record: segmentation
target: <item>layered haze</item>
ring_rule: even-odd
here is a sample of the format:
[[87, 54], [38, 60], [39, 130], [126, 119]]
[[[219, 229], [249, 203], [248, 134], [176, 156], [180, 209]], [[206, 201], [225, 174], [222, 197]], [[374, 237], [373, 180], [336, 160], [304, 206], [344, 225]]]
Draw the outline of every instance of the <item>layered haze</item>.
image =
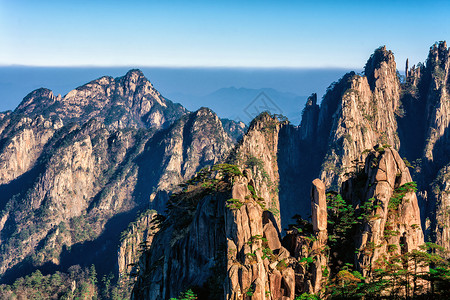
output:
[[[251, 120], [248, 111], [251, 107], [247, 109], [261, 92], [265, 92], [277, 110], [271, 112], [285, 115], [294, 123], [299, 124], [301, 110], [305, 104], [307, 96], [317, 92], [320, 99], [331, 82], [335, 81], [349, 70], [343, 69], [289, 69], [257, 68], [156, 68], [146, 67], [140, 68], [163, 95], [175, 102], [180, 103], [188, 109], [194, 111], [203, 106], [211, 107], [220, 117], [248, 122]], [[106, 75], [116, 77], [125, 73], [130, 67], [34, 67], [13, 66], [9, 67], [0, 67], [0, 111], [13, 110], [30, 91], [43, 87], [50, 89], [56, 95], [60, 94], [63, 96], [75, 87], [80, 86], [94, 79]], [[261, 112], [265, 108], [258, 108]]]

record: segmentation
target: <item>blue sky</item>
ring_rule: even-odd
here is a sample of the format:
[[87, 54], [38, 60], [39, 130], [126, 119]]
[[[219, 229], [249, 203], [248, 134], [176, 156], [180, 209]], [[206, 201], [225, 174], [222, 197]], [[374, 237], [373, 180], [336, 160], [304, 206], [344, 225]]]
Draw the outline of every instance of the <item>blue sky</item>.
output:
[[436, 41], [449, 39], [450, 29], [448, 18], [450, 11], [450, 1], [398, 1], [394, 0], [362, 1], [244, 1], [121, 1], [19, 0], [0, 0], [0, 65], [59, 66], [182, 66], [272, 67], [326, 68], [330, 67], [361, 68], [375, 48], [384, 44], [396, 54], [399, 69], [403, 70], [406, 57], [413, 63], [425, 60], [429, 47]]

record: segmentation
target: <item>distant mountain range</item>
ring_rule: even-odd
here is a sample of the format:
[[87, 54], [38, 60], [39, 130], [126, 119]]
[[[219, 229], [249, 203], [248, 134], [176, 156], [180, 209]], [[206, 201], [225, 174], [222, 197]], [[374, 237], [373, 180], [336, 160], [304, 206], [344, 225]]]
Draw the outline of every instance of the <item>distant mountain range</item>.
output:
[[[227, 87], [244, 87], [249, 89], [272, 88], [278, 91], [288, 92], [300, 95], [308, 95], [313, 92], [317, 93], [319, 98], [324, 95], [329, 84], [350, 70], [344, 69], [275, 69], [221, 68], [182, 68], [144, 67], [140, 68], [163, 95], [176, 102], [180, 102], [184, 106], [190, 109], [195, 106], [183, 100], [211, 94], [220, 89]], [[80, 86], [94, 78], [98, 78], [106, 74], [115, 77], [124, 75], [132, 67], [39, 67], [17, 66], [0, 66], [0, 111], [13, 110], [30, 91], [43, 87], [51, 89], [55, 95], [61, 94], [63, 96], [69, 92], [75, 87]], [[216, 111], [220, 117], [223, 117], [220, 111]], [[293, 110], [298, 110], [298, 105]]]
[[307, 96], [300, 96], [293, 93], [286, 92], [282, 92], [272, 88], [264, 88], [256, 89], [229, 87], [227, 88], [222, 88], [203, 96], [197, 96], [179, 93], [168, 94], [168, 97], [182, 103], [186, 103], [185, 107], [191, 110], [196, 110], [203, 106], [211, 108], [214, 111], [221, 117], [248, 123], [260, 113], [266, 110], [273, 114], [280, 114], [286, 116], [294, 124], [299, 125], [301, 118], [301, 112], [306, 102]]

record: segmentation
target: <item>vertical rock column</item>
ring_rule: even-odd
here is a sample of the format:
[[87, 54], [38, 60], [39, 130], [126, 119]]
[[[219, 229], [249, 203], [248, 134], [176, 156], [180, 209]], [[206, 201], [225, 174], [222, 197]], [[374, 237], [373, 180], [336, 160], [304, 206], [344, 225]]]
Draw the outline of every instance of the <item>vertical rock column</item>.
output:
[[282, 246], [279, 237], [279, 231], [277, 227], [277, 221], [271, 212], [263, 210], [259, 204], [249, 198], [251, 193], [248, 187], [252, 179], [242, 177], [235, 180], [232, 190], [232, 197], [241, 205], [226, 210], [225, 229], [227, 241], [227, 279], [225, 283], [225, 299], [232, 300], [250, 299], [255, 300], [293, 300], [295, 296], [295, 272], [293, 267], [296, 261], [289, 255], [289, 251]]
[[312, 252], [315, 258], [312, 270], [312, 279], [311, 283], [313, 291], [311, 291], [317, 295], [320, 291], [324, 275], [324, 271], [327, 267], [328, 259], [323, 250], [327, 242], [328, 235], [327, 234], [327, 207], [325, 191], [325, 184], [319, 179], [315, 179], [312, 184], [311, 193], [312, 224], [316, 240], [313, 243], [312, 248]]

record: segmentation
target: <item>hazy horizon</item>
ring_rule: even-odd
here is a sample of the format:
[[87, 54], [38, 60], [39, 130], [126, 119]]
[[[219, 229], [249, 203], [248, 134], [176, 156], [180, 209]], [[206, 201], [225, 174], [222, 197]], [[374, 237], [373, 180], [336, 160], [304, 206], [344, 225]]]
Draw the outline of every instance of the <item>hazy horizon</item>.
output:
[[[172, 101], [180, 103], [190, 110], [194, 110], [200, 106], [220, 107], [210, 103], [200, 104], [198, 100], [209, 99], [207, 96], [221, 89], [228, 88], [260, 89], [269, 88], [281, 93], [291, 93], [304, 99], [311, 94], [316, 92], [320, 100], [330, 84], [337, 80], [350, 70], [343, 69], [269, 68], [162, 68], [140, 67], [45, 67], [9, 66], [11, 67], [0, 67], [0, 111], [14, 110], [25, 96], [34, 90], [43, 87], [52, 90], [55, 95], [61, 94], [63, 96], [72, 90], [102, 76], [120, 77], [125, 75], [130, 69], [139, 68], [161, 94]], [[285, 115], [300, 112], [304, 104], [303, 100], [296, 105], [291, 101], [287, 104], [280, 104]], [[219, 108], [215, 112], [221, 117], [231, 117], [230, 113], [226, 113]], [[243, 102], [251, 102], [254, 98], [246, 98]], [[272, 99], [276, 102], [279, 99]]]

